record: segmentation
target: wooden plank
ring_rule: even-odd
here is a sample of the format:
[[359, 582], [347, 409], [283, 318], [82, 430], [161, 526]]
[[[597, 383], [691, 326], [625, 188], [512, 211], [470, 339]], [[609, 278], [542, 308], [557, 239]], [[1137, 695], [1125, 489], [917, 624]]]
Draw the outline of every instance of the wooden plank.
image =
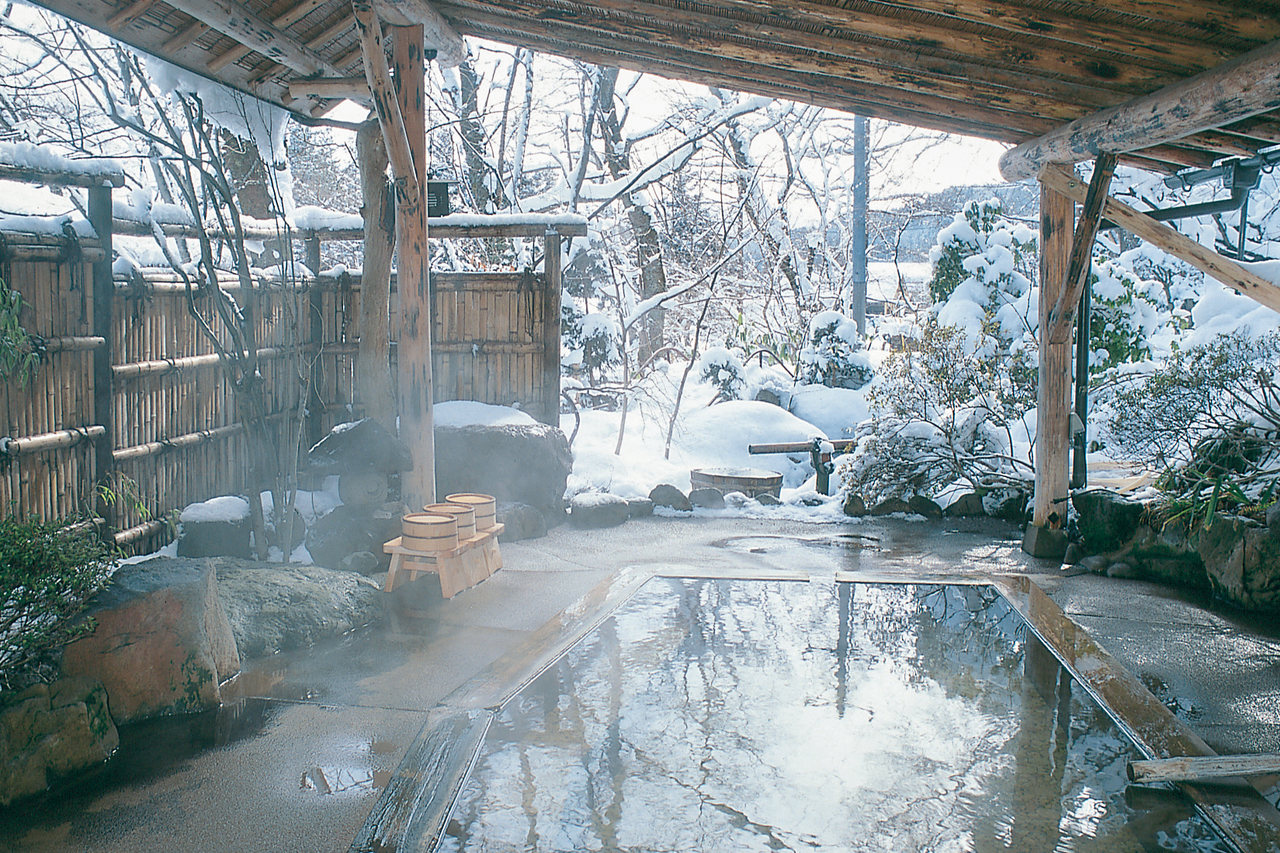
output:
[[1101, 218], [1101, 212], [1117, 162], [1116, 155], [1104, 152], [1096, 159], [1091, 180], [1075, 230], [1064, 285], [1048, 316], [1047, 334], [1053, 344], [1062, 344], [1069, 340], [1076, 312], [1090, 272], [1093, 246]]
[[1046, 164], [1067, 162], [1074, 163], [1105, 151], [1124, 152], [1161, 144], [1280, 108], [1280, 41], [1275, 41], [1191, 78], [1168, 85], [1155, 92], [1081, 118], [1008, 151], [1000, 159], [1000, 172], [1010, 182], [1035, 176]]
[[1140, 784], [1163, 782], [1188, 782], [1275, 775], [1280, 773], [1280, 754], [1265, 754], [1196, 756], [1183, 756], [1161, 759], [1130, 761], [1126, 768], [1127, 777], [1132, 782]]
[[1054, 343], [1046, 332], [1049, 326], [1051, 309], [1056, 303], [1064, 284], [1070, 256], [1074, 207], [1071, 199], [1046, 184], [1041, 185], [1041, 259], [1040, 276], [1042, 290], [1039, 300], [1039, 377], [1037, 398], [1038, 412], [1035, 452], [1035, 495], [1032, 525], [1057, 530], [1065, 526], [1068, 489], [1069, 412], [1071, 384], [1071, 348], [1069, 343]]
[[[401, 439], [412, 449], [413, 468], [402, 475], [403, 500], [410, 506], [421, 506], [435, 501], [435, 471], [433, 421], [433, 391], [427, 224], [421, 191], [403, 198], [398, 205], [400, 326], [398, 340], [398, 403]], [[382, 103], [387, 93], [371, 76], [370, 83], [379, 97], [379, 113], [385, 133], [388, 126], [381, 113], [389, 109], [402, 118], [395, 124], [409, 150], [400, 152], [401, 162], [396, 164], [391, 141], [387, 140], [388, 152], [396, 169], [408, 169], [417, 189], [426, 175], [425, 74], [422, 27], [398, 27], [393, 29], [393, 52], [397, 81], [394, 102]], [[366, 39], [365, 50], [367, 68], [371, 50], [379, 57], [381, 48]], [[353, 0], [359, 19], [362, 0]]]
[[[1178, 258], [1230, 288], [1274, 310], [1280, 311], [1280, 286], [1257, 275], [1236, 262], [1203, 246], [1169, 226], [1112, 198], [1106, 198], [1102, 213], [1104, 218], [1116, 223], [1142, 239]], [[1040, 177], [1041, 183], [1070, 198], [1083, 202], [1086, 192], [1085, 184], [1066, 167], [1055, 165], [1044, 168]]]

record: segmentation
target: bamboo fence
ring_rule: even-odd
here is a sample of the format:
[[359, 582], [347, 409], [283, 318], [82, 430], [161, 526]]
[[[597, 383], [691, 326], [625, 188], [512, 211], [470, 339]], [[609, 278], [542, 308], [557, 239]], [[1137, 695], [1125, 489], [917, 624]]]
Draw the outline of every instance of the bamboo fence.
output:
[[[151, 551], [172, 536], [165, 515], [194, 501], [245, 489], [248, 445], [236, 409], [236, 401], [221, 360], [188, 311], [186, 286], [170, 271], [154, 270], [119, 281], [110, 274], [111, 228], [97, 217], [105, 241], [0, 232], [0, 276], [26, 303], [23, 326], [43, 341], [43, 355], [34, 377], [23, 386], [12, 380], [0, 384], [0, 503], [6, 514], [43, 518], [92, 517], [125, 550]], [[557, 418], [559, 387], [559, 281], [551, 288], [545, 275], [512, 272], [433, 275], [434, 401], [469, 400], [521, 407], [547, 422]], [[267, 408], [282, 447], [304, 450], [335, 424], [361, 417], [362, 403], [354, 378], [358, 347], [359, 276], [311, 274], [265, 287], [256, 326]], [[359, 239], [359, 233], [318, 231], [299, 234], [303, 249], [317, 258], [322, 239]], [[124, 500], [106, 501], [98, 486], [105, 484]], [[235, 294], [240, 285], [229, 275], [220, 285]], [[474, 236], [494, 236], [489, 226]]]

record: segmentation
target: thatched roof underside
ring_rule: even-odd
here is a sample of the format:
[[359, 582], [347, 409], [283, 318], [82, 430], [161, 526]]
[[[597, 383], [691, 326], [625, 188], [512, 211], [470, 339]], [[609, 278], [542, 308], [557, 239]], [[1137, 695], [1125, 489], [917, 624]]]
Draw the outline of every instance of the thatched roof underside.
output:
[[[583, 60], [810, 103], [941, 130], [1018, 143], [1106, 107], [1119, 104], [1217, 66], [1280, 37], [1280, 3], [1189, 0], [1111, 0], [1105, 4], [1065, 0], [693, 0], [441, 0], [433, 5], [458, 32]], [[349, 0], [132, 0], [42, 0], [41, 4], [167, 60], [304, 115], [322, 113], [332, 102], [288, 95], [291, 80], [361, 76], [363, 63]], [[1166, 170], [1210, 164], [1223, 156], [1246, 156], [1280, 142], [1280, 115], [1270, 113], [1126, 155], [1128, 162]], [[270, 57], [243, 45], [245, 28], [270, 33], [270, 43], [289, 48]]]

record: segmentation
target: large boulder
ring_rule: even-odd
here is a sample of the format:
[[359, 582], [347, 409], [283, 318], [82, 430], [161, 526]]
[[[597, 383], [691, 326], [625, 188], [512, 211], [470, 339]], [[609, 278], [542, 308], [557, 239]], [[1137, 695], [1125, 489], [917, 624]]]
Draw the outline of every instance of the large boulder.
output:
[[654, 487], [649, 494], [649, 498], [655, 507], [663, 507], [682, 512], [692, 512], [692, 505], [687, 496], [674, 485], [664, 483]]
[[191, 504], [184, 508], [179, 517], [178, 555], [188, 557], [231, 556], [246, 558], [250, 556], [250, 506], [245, 498], [237, 496], [219, 496], [208, 500]]
[[527, 504], [515, 502], [503, 502], [496, 505], [496, 521], [504, 526], [504, 530], [499, 536], [499, 542], [516, 541], [533, 538], [540, 538], [547, 535], [548, 526], [545, 518], [539, 510]]
[[308, 552], [316, 564], [333, 569], [344, 569], [353, 565], [349, 558], [354, 554], [368, 555], [384, 568], [389, 561], [383, 550], [383, 544], [401, 534], [402, 506], [390, 505], [377, 508], [361, 505], [354, 506], [340, 505], [314, 522], [306, 532], [306, 544]]
[[114, 752], [118, 744], [118, 733], [108, 710], [107, 695], [102, 683], [88, 677], [65, 678], [50, 685], [40, 684], [16, 694], [0, 708], [0, 808], [16, 800], [43, 791], [52, 781], [103, 762]]
[[412, 454], [407, 446], [374, 419], [366, 418], [337, 425], [308, 451], [307, 460], [309, 467], [316, 472], [340, 475], [366, 473], [390, 474], [411, 469], [413, 465]]
[[1071, 501], [1078, 515], [1077, 523], [1083, 547], [1091, 554], [1112, 552], [1131, 542], [1137, 534], [1145, 513], [1145, 505], [1104, 489], [1090, 489], [1072, 494]]
[[377, 584], [356, 573], [303, 564], [274, 564], [232, 560], [215, 561], [218, 580], [218, 594], [242, 658], [254, 658], [303, 647], [343, 635], [374, 621], [383, 614], [382, 591]]
[[1196, 538], [1196, 545], [1215, 595], [1237, 606], [1251, 610], [1280, 613], [1280, 531], [1249, 519], [1237, 516], [1217, 516], [1211, 526], [1201, 528]]
[[574, 526], [584, 528], [601, 528], [617, 526], [627, 521], [630, 516], [630, 505], [626, 499], [607, 493], [583, 493], [574, 496], [571, 502], [570, 513], [570, 521]]
[[475, 492], [493, 495], [500, 502], [516, 502], [530, 505], [537, 509], [552, 523], [563, 519], [564, 509], [563, 497], [573, 460], [568, 442], [563, 432], [553, 426], [536, 424], [441, 426], [435, 427], [436, 474], [437, 494], [441, 496], [461, 492]]
[[214, 566], [208, 559], [157, 559], [124, 566], [114, 575], [110, 584], [93, 599], [87, 615], [97, 621], [93, 632], [72, 642], [64, 650], [62, 668], [65, 675], [99, 678], [107, 690], [112, 718], [118, 723], [164, 714], [197, 712], [220, 704], [219, 683], [239, 671], [239, 652], [218, 593]]

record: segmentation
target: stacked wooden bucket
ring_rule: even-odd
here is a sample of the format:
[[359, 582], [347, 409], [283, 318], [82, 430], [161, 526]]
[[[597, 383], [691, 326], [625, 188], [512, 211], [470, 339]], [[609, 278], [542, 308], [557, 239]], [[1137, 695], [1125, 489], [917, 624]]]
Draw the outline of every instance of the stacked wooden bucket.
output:
[[384, 550], [393, 555], [385, 589], [393, 590], [399, 571], [439, 573], [443, 595], [447, 598], [485, 579], [501, 567], [501, 557], [496, 538], [503, 527], [496, 522], [496, 503], [493, 496], [473, 493], [459, 493], [446, 496], [445, 502], [426, 505], [421, 512], [406, 514], [402, 521], [402, 536], [387, 543]]

